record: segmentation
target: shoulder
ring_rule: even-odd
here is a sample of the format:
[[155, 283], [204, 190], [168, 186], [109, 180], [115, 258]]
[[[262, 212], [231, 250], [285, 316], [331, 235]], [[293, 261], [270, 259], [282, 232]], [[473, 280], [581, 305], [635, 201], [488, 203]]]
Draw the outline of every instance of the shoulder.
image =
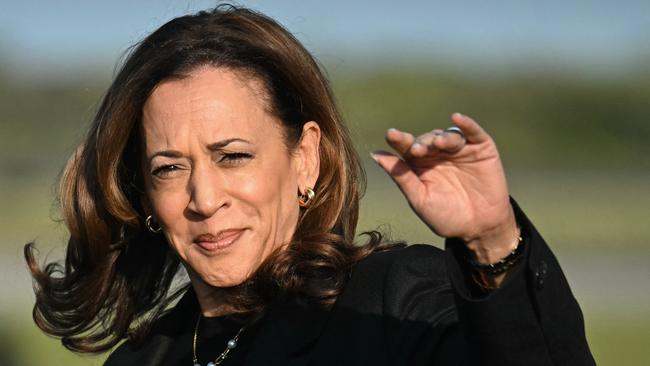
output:
[[130, 340], [126, 340], [113, 350], [103, 366], [154, 365], [164, 364], [167, 352], [183, 329], [184, 325], [188, 324], [189, 315], [195, 304], [195, 298], [191, 290], [186, 292], [178, 303], [171, 309], [154, 321], [150, 331], [142, 342], [134, 342]]
[[371, 253], [369, 256], [357, 264], [353, 272], [353, 278], [361, 281], [372, 278], [375, 282], [380, 276], [388, 286], [391, 282], [399, 282], [420, 279], [425, 279], [428, 281], [448, 282], [447, 279], [444, 251], [431, 245], [421, 244], [414, 244], [408, 246], [389, 250]]
[[113, 351], [105, 362], [104, 366], [153, 365], [160, 364], [164, 357], [165, 353], [173, 342], [174, 338], [173, 332], [169, 332], [170, 325], [175, 322], [172, 318], [172, 313], [169, 313], [157, 320], [152, 331], [142, 343], [136, 343], [129, 340], [124, 341]]
[[349, 281], [337, 302], [341, 306], [350, 307], [372, 313], [392, 316], [402, 318], [429, 318], [434, 312], [439, 314], [441, 310], [450, 311], [454, 308], [453, 292], [447, 274], [444, 251], [434, 246], [422, 244], [417, 244], [399, 248], [373, 253], [357, 264], [351, 274]]

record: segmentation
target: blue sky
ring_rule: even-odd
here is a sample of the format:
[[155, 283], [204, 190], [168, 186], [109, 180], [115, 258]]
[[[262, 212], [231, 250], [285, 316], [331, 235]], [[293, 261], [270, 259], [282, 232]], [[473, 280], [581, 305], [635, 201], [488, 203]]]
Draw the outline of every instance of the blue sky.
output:
[[[610, 68], [636, 63], [640, 59], [648, 60], [650, 55], [650, 0], [599, 1], [573, 0], [515, 0], [493, 1], [486, 0], [432, 1], [369, 1], [258, 0], [238, 2], [273, 16], [295, 33], [318, 57], [328, 59], [346, 58], [376, 62], [413, 58], [482, 64], [506, 63], [522, 59], [542, 63], [574, 64]], [[113, 65], [124, 50], [169, 19], [182, 14], [214, 6], [214, 1], [138, 0], [86, 1], [11, 1], [3, 0], [0, 9], [0, 59], [8, 60], [12, 68], [42, 68], [45, 60], [51, 71], [66, 70], [93, 65]]]

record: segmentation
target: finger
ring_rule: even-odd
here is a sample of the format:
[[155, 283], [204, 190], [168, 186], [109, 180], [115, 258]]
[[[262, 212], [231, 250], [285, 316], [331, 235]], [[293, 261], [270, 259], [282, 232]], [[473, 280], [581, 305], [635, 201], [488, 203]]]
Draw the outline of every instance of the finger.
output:
[[413, 135], [409, 133], [400, 131], [394, 128], [390, 128], [386, 133], [386, 140], [390, 146], [402, 156], [405, 157], [410, 157], [410, 150], [415, 141], [415, 139]]
[[422, 183], [417, 175], [413, 171], [408, 164], [395, 155], [385, 151], [380, 150], [371, 152], [371, 156], [377, 163], [381, 167], [386, 171], [410, 202], [412, 197], [417, 197], [418, 193], [422, 189], [424, 188]]
[[408, 152], [410, 157], [418, 158], [427, 156], [432, 155], [436, 153], [436, 149], [434, 145], [434, 142], [437, 137], [443, 134], [443, 131], [438, 129], [421, 135], [416, 137], [414, 143], [410, 147]]
[[461, 150], [465, 145], [467, 141], [465, 137], [457, 133], [453, 132], [445, 131], [441, 136], [433, 141], [434, 146], [437, 150], [449, 153], [455, 153]]
[[417, 137], [415, 142], [411, 148], [411, 155], [416, 158], [435, 155], [441, 152], [454, 153], [458, 151], [464, 147], [466, 141], [462, 134], [440, 130], [442, 129], [437, 129]]
[[489, 136], [483, 129], [480, 125], [471, 118], [460, 113], [454, 113], [451, 119], [454, 124], [461, 129], [469, 143], [480, 143], [489, 140]]

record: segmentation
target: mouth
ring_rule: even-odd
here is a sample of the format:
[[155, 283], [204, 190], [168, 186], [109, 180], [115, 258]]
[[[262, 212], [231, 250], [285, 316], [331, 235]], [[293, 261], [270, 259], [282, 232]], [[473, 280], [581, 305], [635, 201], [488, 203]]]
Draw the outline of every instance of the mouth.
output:
[[230, 247], [240, 238], [244, 231], [244, 229], [230, 229], [226, 230], [222, 230], [216, 234], [207, 233], [197, 236], [192, 242], [207, 252], [216, 252], [224, 250]]

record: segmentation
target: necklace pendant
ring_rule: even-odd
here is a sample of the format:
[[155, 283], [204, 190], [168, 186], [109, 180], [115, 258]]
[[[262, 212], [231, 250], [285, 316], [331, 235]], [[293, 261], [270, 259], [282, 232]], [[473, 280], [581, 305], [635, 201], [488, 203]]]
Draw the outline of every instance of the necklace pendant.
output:
[[227, 347], [228, 349], [232, 349], [236, 348], [237, 344], [237, 341], [234, 339], [232, 339], [227, 342]]
[[215, 363], [211, 362], [207, 362], [209, 363], [205, 366], [215, 366]]

